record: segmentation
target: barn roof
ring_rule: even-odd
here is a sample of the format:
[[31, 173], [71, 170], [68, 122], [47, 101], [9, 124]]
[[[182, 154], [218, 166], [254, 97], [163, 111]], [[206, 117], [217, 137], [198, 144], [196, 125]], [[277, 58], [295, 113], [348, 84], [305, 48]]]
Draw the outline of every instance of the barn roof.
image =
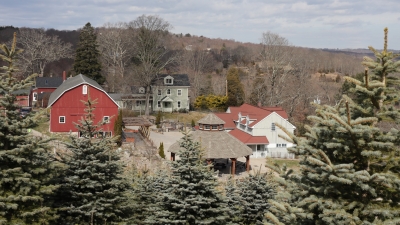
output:
[[[193, 141], [199, 142], [201, 146], [204, 150], [204, 157], [213, 159], [220, 158], [237, 158], [247, 156], [252, 154], [252, 149], [246, 145], [236, 138], [231, 135], [227, 132], [223, 131], [218, 131], [214, 132], [208, 131], [196, 130], [189, 133]], [[182, 148], [180, 146], [180, 142], [179, 141], [171, 145], [167, 152], [179, 153]]]
[[95, 81], [81, 74], [78, 75], [70, 78], [64, 81], [50, 96], [48, 106], [49, 107], [57, 101], [65, 92], [70, 90], [80, 85], [85, 84], [89, 85], [103, 92], [104, 93], [118, 106], [118, 105], [114, 100], [114, 99], [110, 97], [104, 89]]

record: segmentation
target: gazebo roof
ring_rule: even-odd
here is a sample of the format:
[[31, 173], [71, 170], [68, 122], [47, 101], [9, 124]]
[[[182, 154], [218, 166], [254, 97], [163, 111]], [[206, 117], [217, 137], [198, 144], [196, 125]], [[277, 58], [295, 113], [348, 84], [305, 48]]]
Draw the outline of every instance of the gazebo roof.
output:
[[[205, 153], [204, 157], [216, 159], [217, 158], [237, 158], [247, 156], [252, 154], [252, 149], [231, 135], [227, 132], [219, 131], [221, 132], [213, 132], [198, 130], [190, 132], [189, 134], [194, 141], [199, 142]], [[181, 149], [179, 141], [171, 145], [167, 152], [178, 153]]]
[[198, 121], [198, 123], [202, 124], [217, 125], [221, 124], [225, 124], [225, 121], [224, 121], [218, 117], [213, 113], [211, 113], [209, 114]]

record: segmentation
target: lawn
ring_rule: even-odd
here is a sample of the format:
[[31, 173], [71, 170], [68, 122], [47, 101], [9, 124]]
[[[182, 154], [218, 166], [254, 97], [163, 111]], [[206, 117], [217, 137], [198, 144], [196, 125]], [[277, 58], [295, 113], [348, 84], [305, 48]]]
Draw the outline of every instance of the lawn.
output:
[[287, 168], [293, 169], [295, 171], [299, 171], [299, 160], [295, 159], [285, 159], [271, 158], [267, 158], [267, 160], [268, 164], [272, 164], [276, 163], [281, 167], [284, 165], [282, 164], [286, 164]]
[[[182, 122], [188, 124], [190, 124], [193, 119], [196, 124], [198, 123], [196, 122], [207, 115], [207, 113], [194, 111], [190, 111], [189, 113], [163, 113], [163, 119], [166, 120], [172, 120]], [[153, 115], [156, 116], [156, 115], [157, 114]]]

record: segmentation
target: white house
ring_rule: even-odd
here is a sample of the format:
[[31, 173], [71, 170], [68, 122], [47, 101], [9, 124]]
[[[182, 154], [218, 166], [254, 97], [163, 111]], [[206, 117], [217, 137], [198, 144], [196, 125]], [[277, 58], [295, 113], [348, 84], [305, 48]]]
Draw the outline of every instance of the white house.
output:
[[292, 158], [295, 156], [287, 152], [287, 147], [293, 147], [293, 144], [288, 142], [283, 139], [278, 137], [279, 134], [284, 135], [286, 134], [275, 124], [279, 124], [285, 128], [290, 132], [293, 133], [296, 127], [288, 121], [287, 113], [280, 107], [259, 107], [247, 104], [244, 104], [239, 107], [229, 107], [225, 113], [216, 113], [214, 114], [226, 122], [224, 129], [232, 135], [250, 147], [253, 151], [252, 157], [256, 158], [263, 157]]

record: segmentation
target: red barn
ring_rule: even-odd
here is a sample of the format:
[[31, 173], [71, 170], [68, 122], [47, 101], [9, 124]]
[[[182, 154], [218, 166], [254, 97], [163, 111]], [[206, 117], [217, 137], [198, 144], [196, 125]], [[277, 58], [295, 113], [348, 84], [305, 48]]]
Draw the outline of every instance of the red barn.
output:
[[107, 136], [113, 136], [114, 123], [118, 115], [118, 105], [105, 91], [97, 82], [81, 74], [78, 75], [68, 79], [61, 84], [50, 96], [48, 106], [51, 109], [50, 114], [50, 132], [78, 132], [73, 122], [78, 123], [85, 114], [84, 110], [85, 106], [80, 100], [87, 101], [89, 97], [93, 100], [97, 99], [94, 112], [95, 116], [95, 124], [102, 120], [108, 122], [102, 126], [103, 134]]

